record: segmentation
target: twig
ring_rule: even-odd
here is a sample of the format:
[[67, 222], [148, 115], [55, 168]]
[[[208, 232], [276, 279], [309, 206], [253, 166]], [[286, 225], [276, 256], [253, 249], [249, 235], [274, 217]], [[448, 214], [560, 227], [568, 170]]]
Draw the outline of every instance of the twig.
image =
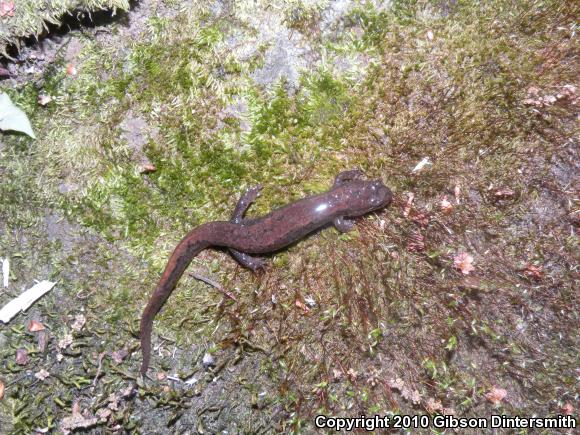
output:
[[230, 292], [222, 288], [220, 284], [196, 272], [189, 274], [196, 279], [201, 281], [215, 288], [219, 291], [221, 292], [228, 297], [237, 302], [237, 298]]

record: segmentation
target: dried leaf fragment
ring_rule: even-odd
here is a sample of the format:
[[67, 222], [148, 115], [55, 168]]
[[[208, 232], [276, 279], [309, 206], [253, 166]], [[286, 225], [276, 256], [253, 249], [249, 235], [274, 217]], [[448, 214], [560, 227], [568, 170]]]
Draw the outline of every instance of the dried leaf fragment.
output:
[[443, 197], [440, 202], [440, 207], [441, 211], [445, 214], [449, 214], [453, 211], [453, 207], [452, 203], [448, 200], [447, 196], [443, 196]]
[[501, 199], [503, 200], [512, 198], [515, 194], [515, 193], [512, 189], [508, 188], [502, 188], [497, 190], [493, 193], [496, 199]]
[[429, 218], [426, 214], [422, 213], [414, 213], [411, 218], [414, 223], [422, 227], [426, 227], [427, 226], [429, 222]]
[[404, 381], [400, 378], [395, 378], [397, 379], [391, 379], [386, 383], [392, 388], [400, 391], [404, 388], [405, 384]]
[[28, 353], [25, 348], [17, 348], [15, 356], [15, 360], [18, 365], [23, 365], [21, 366], [27, 365], [30, 360]]
[[461, 252], [454, 257], [454, 267], [460, 270], [464, 274], [466, 275], [473, 271], [474, 269], [473, 263], [474, 261], [473, 257], [469, 254], [465, 252]]
[[541, 266], [537, 266], [532, 264], [528, 264], [525, 268], [523, 272], [526, 277], [537, 280], [541, 280], [542, 279], [544, 274], [543, 270]]
[[144, 164], [139, 167], [139, 173], [142, 174], [146, 174], [155, 172], [157, 170], [156, 166], [150, 163], [146, 164]]
[[495, 405], [497, 405], [507, 396], [507, 392], [505, 389], [499, 388], [498, 388], [494, 386], [485, 394], [485, 398], [489, 401]]
[[38, 104], [42, 106], [46, 106], [48, 104], [52, 101], [52, 97], [50, 95], [46, 94], [40, 94], [38, 98]]
[[87, 429], [97, 424], [102, 421], [98, 417], [93, 417], [83, 416], [80, 411], [79, 403], [74, 403], [72, 410], [72, 416], [66, 417], [62, 419], [60, 427], [63, 433], [67, 434], [78, 429]]
[[36, 332], [41, 331], [46, 329], [44, 325], [41, 323], [37, 321], [33, 320], [31, 320], [28, 325], [28, 331], [31, 332]]
[[[562, 412], [567, 415], [570, 415], [574, 413], [574, 408], [572, 404], [568, 402], [561, 407]], [[0, 393], [0, 400], [1, 398], [1, 391]], [[1, 385], [1, 381], [0, 383]]]
[[407, 250], [410, 252], [421, 252], [425, 250], [424, 236], [423, 236], [419, 230], [418, 230], [414, 232], [409, 236], [409, 237], [407, 245]]
[[8, 16], [10, 17], [14, 16], [15, 6], [14, 2], [12, 1], [0, 1], [0, 17]]
[[78, 72], [76, 66], [73, 64], [69, 63], [66, 67], [66, 74], [70, 76], [76, 76]]
[[310, 308], [303, 302], [299, 299], [296, 299], [295, 301], [295, 305], [299, 308], [303, 310], [304, 313], [308, 313], [310, 310]]
[[443, 407], [440, 401], [429, 398], [426, 404], [425, 405], [426, 409], [430, 414], [434, 414], [436, 412], [440, 411], [444, 408]]

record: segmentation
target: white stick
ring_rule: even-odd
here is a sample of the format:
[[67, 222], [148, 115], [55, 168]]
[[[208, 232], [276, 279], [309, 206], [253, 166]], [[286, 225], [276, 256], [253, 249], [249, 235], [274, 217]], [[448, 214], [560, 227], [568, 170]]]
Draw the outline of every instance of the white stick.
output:
[[4, 306], [0, 311], [0, 321], [7, 323], [16, 315], [20, 312], [28, 309], [32, 304], [46, 293], [52, 289], [55, 283], [44, 280], [35, 285], [31, 288], [27, 290]]

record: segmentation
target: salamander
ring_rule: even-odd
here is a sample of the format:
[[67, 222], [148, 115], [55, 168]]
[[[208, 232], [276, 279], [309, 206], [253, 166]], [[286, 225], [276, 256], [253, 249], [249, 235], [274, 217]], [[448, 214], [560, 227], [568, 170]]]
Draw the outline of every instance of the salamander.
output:
[[216, 221], [203, 224], [190, 231], [179, 243], [171, 255], [159, 282], [147, 304], [142, 315], [140, 325], [140, 335], [143, 358], [140, 374], [145, 375], [149, 366], [151, 346], [151, 336], [154, 318], [173, 291], [184, 272], [197, 254], [211, 246], [228, 248], [237, 261], [245, 267], [255, 271], [264, 267], [265, 263], [263, 259], [251, 254], [263, 254], [277, 251], [323, 227], [332, 224], [341, 232], [350, 231], [354, 226], [353, 218], [387, 206], [392, 201], [392, 191], [379, 180], [365, 180], [361, 170], [352, 170], [339, 173], [331, 189], [324, 193], [307, 197], [277, 209], [262, 217], [245, 219], [244, 214], [259, 194], [261, 185], [250, 189], [240, 198], [230, 221]]

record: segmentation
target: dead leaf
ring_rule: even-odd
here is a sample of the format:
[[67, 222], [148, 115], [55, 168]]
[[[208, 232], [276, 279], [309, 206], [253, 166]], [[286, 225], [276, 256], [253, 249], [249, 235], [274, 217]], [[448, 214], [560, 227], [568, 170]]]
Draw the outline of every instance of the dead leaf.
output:
[[46, 329], [44, 325], [41, 323], [34, 320], [31, 320], [28, 325], [28, 331], [31, 332], [36, 332], [41, 331]]
[[411, 218], [413, 222], [422, 227], [426, 227], [429, 223], [429, 219], [427, 215], [423, 213], [414, 213], [412, 217]]
[[70, 76], [76, 76], [78, 72], [76, 66], [73, 64], [67, 64], [66, 69], [66, 74]]
[[504, 389], [500, 388], [496, 388], [495, 386], [491, 388], [489, 392], [485, 394], [485, 398], [489, 401], [495, 405], [498, 405], [507, 395], [507, 391]]
[[392, 388], [401, 391], [404, 387], [405, 385], [403, 380], [399, 378], [395, 378], [397, 379], [392, 379], [388, 381], [388, 385]]
[[430, 397], [425, 405], [427, 411], [431, 414], [433, 414], [443, 409], [441, 402], [437, 400], [437, 401]]
[[72, 416], [63, 418], [61, 422], [60, 427], [63, 433], [67, 434], [78, 429], [86, 429], [91, 427], [103, 421], [96, 417], [92, 417], [84, 416], [80, 411], [80, 407], [76, 401], [72, 408]]
[[154, 172], [157, 170], [156, 166], [152, 164], [148, 163], [149, 164], [144, 164], [139, 167], [139, 172], [142, 174], [146, 174]]
[[358, 374], [354, 369], [350, 368], [347, 372], [347, 375], [350, 381], [353, 382], [357, 380]]
[[419, 230], [417, 230], [412, 233], [409, 237], [407, 244], [407, 250], [410, 252], [420, 252], [425, 250], [424, 236], [423, 236]]
[[[569, 415], [573, 414], [575, 409], [571, 403], [567, 402], [561, 408], [562, 412], [567, 415]], [[1, 398], [1, 389], [0, 391], [0, 400]], [[1, 381], [0, 383], [1, 385]]]
[[307, 305], [304, 304], [300, 299], [296, 299], [295, 301], [295, 305], [299, 308], [303, 310], [304, 313], [308, 313], [310, 310]]
[[537, 266], [532, 264], [528, 264], [525, 268], [523, 272], [524, 275], [529, 278], [537, 280], [541, 280], [542, 279], [544, 274], [543, 270], [541, 266]]
[[50, 95], [44, 94], [40, 94], [38, 98], [38, 104], [42, 106], [46, 106], [48, 104], [52, 101], [52, 97]]
[[413, 404], [417, 404], [421, 402], [421, 397], [420, 393], [416, 390], [412, 391], [404, 387], [401, 391], [401, 395], [408, 401], [412, 402]]
[[511, 198], [515, 195], [515, 193], [512, 189], [508, 188], [501, 188], [503, 189], [499, 189], [494, 192], [494, 195], [496, 199], [503, 199], [503, 200]]
[[15, 5], [13, 1], [1, 1], [0, 4], [0, 17], [8, 16], [10, 17], [14, 16], [15, 6]]
[[473, 257], [469, 254], [465, 252], [461, 252], [454, 257], [454, 267], [460, 270], [464, 274], [466, 275], [473, 271], [474, 269], [473, 263], [474, 261]]
[[441, 199], [440, 204], [441, 211], [445, 214], [450, 214], [453, 210], [453, 206], [449, 200], [448, 201], [447, 196], [445, 196]]
[[16, 351], [15, 359], [17, 364], [20, 365], [27, 365], [30, 360], [28, 353], [25, 348], [18, 348]]

